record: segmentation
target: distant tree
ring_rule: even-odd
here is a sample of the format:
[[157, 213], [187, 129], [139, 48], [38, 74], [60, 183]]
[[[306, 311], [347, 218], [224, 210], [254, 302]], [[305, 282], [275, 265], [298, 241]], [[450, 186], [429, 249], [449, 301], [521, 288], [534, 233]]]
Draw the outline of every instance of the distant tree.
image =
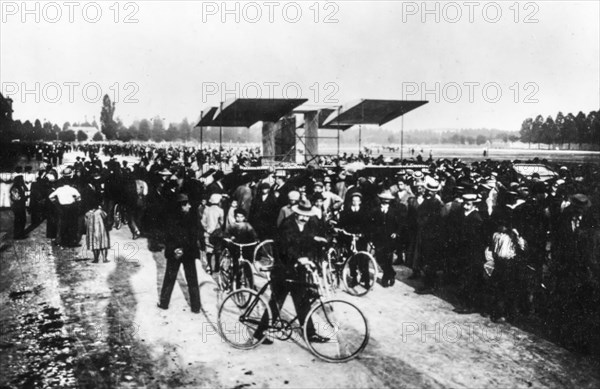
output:
[[156, 116], [156, 117], [152, 119], [152, 124], [151, 139], [156, 142], [160, 142], [160, 141], [164, 140], [165, 135], [165, 131], [164, 126], [162, 119], [158, 116]]
[[168, 128], [164, 134], [164, 140], [167, 141], [174, 141], [179, 138], [180, 139], [182, 139], [178, 130], [177, 126], [173, 123], [171, 123]]
[[527, 119], [523, 121], [520, 132], [521, 140], [521, 141], [529, 143], [529, 147], [532, 140], [533, 130], [533, 121], [531, 118], [527, 118]]
[[133, 125], [132, 125], [128, 128], [125, 127], [119, 128], [118, 137], [121, 141], [127, 142], [133, 139], [137, 139], [138, 132], [137, 128]]
[[80, 142], [86, 141], [88, 138], [87, 134], [83, 131], [82, 130], [78, 130], [77, 135], [77, 141]]
[[42, 139], [45, 141], [50, 141], [56, 139], [52, 131], [53, 126], [50, 122], [46, 122], [43, 124], [42, 131]]
[[[592, 139], [592, 141], [593, 139], [600, 150], [600, 111], [597, 111], [593, 112], [593, 117], [591, 120], [591, 133]], [[591, 112], [590, 115], [592, 114]]]
[[112, 140], [116, 138], [116, 124], [113, 118], [115, 110], [115, 103], [111, 101], [107, 93], [103, 98], [103, 103], [100, 116], [101, 128], [102, 133], [106, 136], [107, 140]]
[[596, 118], [596, 112], [594, 111], [590, 111], [586, 117], [585, 126], [585, 134], [584, 138], [586, 143], [593, 144], [598, 143], [598, 140], [593, 138], [594, 128], [593, 130], [595, 120]]
[[[71, 124], [67, 121], [66, 123], [65, 121], [62, 127], [63, 132], [64, 131], [68, 130], [71, 126]], [[76, 124], [72, 125], [75, 126], [76, 126]]]
[[478, 135], [475, 140], [477, 145], [481, 145], [486, 143], [487, 142], [487, 138], [486, 137], [482, 135]]
[[139, 128], [137, 136], [137, 139], [143, 141], [147, 141], [150, 139], [151, 135], [151, 131], [150, 122], [146, 119], [144, 119], [140, 121]]
[[565, 143], [566, 135], [564, 132], [564, 128], [565, 120], [566, 120], [562, 112], [559, 111], [556, 117], [555, 121], [554, 121], [557, 127], [557, 143], [560, 143], [561, 145]]
[[33, 126], [33, 130], [30, 135], [30, 140], [35, 141], [44, 139], [43, 138], [43, 128], [40, 120], [36, 119]]
[[178, 129], [179, 131], [179, 138], [184, 140], [188, 142], [191, 138], [192, 132], [192, 128], [190, 124], [187, 119], [188, 118], [184, 118], [180, 124]]
[[101, 132], [99, 131], [95, 133], [92, 139], [94, 141], [102, 141], [104, 140]]
[[568, 145], [569, 150], [572, 142], [577, 142], [577, 129], [575, 117], [571, 112], [564, 118], [564, 121], [561, 132], [564, 136], [564, 140]]
[[575, 118], [575, 122], [577, 137], [577, 142], [579, 143], [580, 149], [582, 144], [583, 143], [585, 142], [586, 134], [586, 115], [581, 111], [580, 111]]
[[544, 122], [543, 116], [539, 115], [538, 115], [532, 124], [532, 128], [531, 141], [534, 143], [540, 143], [542, 138], [542, 130], [543, 132], [542, 126]]
[[555, 143], [558, 138], [558, 130], [553, 118], [549, 115], [542, 125], [542, 129], [540, 142], [550, 145]]
[[74, 131], [72, 130], [66, 130], [68, 131], [64, 131], [60, 132], [59, 136], [59, 140], [63, 141], [64, 142], [74, 142], [76, 139], [76, 135]]

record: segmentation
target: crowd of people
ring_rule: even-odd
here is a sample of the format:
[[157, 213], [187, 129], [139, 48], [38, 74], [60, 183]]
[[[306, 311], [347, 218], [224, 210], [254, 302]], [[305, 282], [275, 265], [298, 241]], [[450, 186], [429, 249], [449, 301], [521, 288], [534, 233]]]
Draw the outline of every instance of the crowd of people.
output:
[[[368, 155], [328, 157], [328, 169], [313, 166], [292, 170], [270, 168], [246, 170], [245, 166], [260, 166], [261, 160], [256, 149], [228, 150], [136, 145], [76, 145], [86, 156], [60, 172], [50, 160], [40, 169], [28, 192], [23, 180], [15, 178], [11, 192], [15, 221], [15, 238], [24, 238], [26, 208], [35, 224], [46, 218], [46, 236], [60, 246], [77, 246], [85, 233], [102, 220], [108, 232], [114, 224], [116, 204], [134, 239], [146, 235], [151, 246], [164, 247], [168, 267], [158, 307], [167, 309], [178, 269], [183, 263], [194, 313], [200, 309], [195, 263], [197, 258], [206, 258], [206, 271], [218, 272], [222, 238], [234, 235], [241, 241], [279, 239], [283, 231], [289, 231], [289, 220], [307, 215], [319, 235], [330, 237], [332, 225], [360, 235], [358, 250], [372, 250], [383, 272], [382, 287], [393, 286], [396, 280], [394, 265], [403, 265], [413, 270], [407, 282], [415, 281], [417, 293], [433, 293], [450, 287], [456, 293], [456, 312], [488, 315], [496, 322], [532, 316], [541, 319], [551, 338], [588, 352], [600, 352], [600, 170], [596, 164], [553, 165], [556, 176], [544, 182], [536, 172], [524, 177], [515, 170], [512, 161], [485, 161], [466, 163], [458, 159], [431, 160], [419, 168], [390, 164], [387, 169], [353, 169], [352, 162], [378, 163], [384, 159]], [[136, 156], [138, 163], [117, 162], [116, 155]], [[233, 169], [226, 174], [218, 168], [206, 168], [224, 162]], [[102, 251], [109, 237], [98, 237], [96, 249]], [[348, 244], [343, 237], [337, 237], [341, 244]], [[110, 157], [104, 163], [98, 155]]]

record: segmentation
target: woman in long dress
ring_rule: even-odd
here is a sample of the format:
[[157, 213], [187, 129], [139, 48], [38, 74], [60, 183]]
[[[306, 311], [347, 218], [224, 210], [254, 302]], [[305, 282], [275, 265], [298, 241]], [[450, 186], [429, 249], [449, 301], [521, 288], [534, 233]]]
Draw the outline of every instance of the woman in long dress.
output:
[[88, 250], [92, 250], [94, 257], [93, 263], [98, 263], [100, 254], [102, 253], [104, 262], [110, 262], [107, 258], [107, 252], [110, 245], [110, 237], [107, 228], [107, 214], [99, 205], [97, 208], [89, 210], [85, 215], [86, 227], [86, 242]]

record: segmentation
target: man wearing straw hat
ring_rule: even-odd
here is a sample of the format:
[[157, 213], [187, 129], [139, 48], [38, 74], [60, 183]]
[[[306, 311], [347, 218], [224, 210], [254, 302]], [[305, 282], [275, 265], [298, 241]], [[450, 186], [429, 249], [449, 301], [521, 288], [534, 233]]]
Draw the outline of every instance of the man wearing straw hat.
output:
[[[310, 308], [309, 291], [306, 286], [285, 282], [289, 279], [305, 281], [305, 266], [311, 266], [311, 261], [317, 254], [318, 247], [315, 243], [314, 238], [320, 235], [320, 229], [318, 221], [313, 217], [314, 213], [312, 205], [308, 199], [302, 199], [299, 203], [293, 206], [294, 217], [290, 217], [284, 220], [279, 230], [279, 234], [276, 240], [277, 253], [271, 275], [271, 283], [272, 296], [269, 304], [273, 313], [273, 321], [277, 318], [280, 310], [288, 294], [291, 294], [299, 320], [302, 325]], [[322, 337], [315, 333], [311, 322], [308, 329], [310, 342], [326, 342], [328, 339]], [[255, 333], [255, 337], [261, 339], [268, 323], [268, 317], [263, 316], [262, 320]], [[262, 344], [272, 344], [271, 340], [267, 338]]]
[[424, 200], [417, 210], [417, 232], [414, 263], [413, 264], [413, 271], [423, 270], [424, 276], [424, 287], [417, 292], [423, 294], [431, 293], [434, 286], [436, 272], [440, 264], [443, 249], [442, 232], [442, 222], [441, 213], [444, 205], [437, 195], [441, 188], [439, 182], [428, 176], [424, 181], [424, 190], [425, 188]]
[[395, 282], [395, 272], [392, 265], [393, 259], [393, 251], [396, 245], [396, 240], [400, 233], [400, 215], [396, 207], [390, 207], [390, 203], [394, 198], [389, 189], [377, 195], [380, 201], [380, 208], [373, 213], [372, 224], [374, 229], [373, 234], [373, 240], [376, 252], [375, 256], [383, 271], [382, 286], [385, 287], [393, 286]]

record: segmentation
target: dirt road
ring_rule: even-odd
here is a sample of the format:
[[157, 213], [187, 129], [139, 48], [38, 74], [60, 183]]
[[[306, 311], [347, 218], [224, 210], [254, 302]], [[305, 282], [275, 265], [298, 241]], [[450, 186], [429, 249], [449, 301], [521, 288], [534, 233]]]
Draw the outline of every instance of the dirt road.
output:
[[[168, 311], [155, 307], [164, 272], [165, 260], [162, 253], [149, 251], [145, 239], [130, 240], [127, 227], [112, 232], [113, 249], [109, 252], [110, 263], [91, 264], [91, 254], [83, 248], [65, 249], [50, 245], [44, 237], [46, 227], [42, 223], [28, 238], [2, 250], [0, 271], [2, 327], [0, 366], [0, 385], [22, 387], [29, 385], [53, 387], [147, 387], [151, 388], [242, 387], [391, 387], [518, 387], [600, 387], [600, 365], [595, 360], [577, 355], [509, 324], [496, 324], [478, 314], [457, 315], [451, 304], [433, 295], [417, 295], [408, 283], [400, 282], [388, 289], [378, 286], [368, 295], [359, 299], [341, 294], [362, 309], [369, 321], [372, 337], [364, 353], [357, 359], [345, 364], [329, 364], [316, 359], [301, 342], [281, 341], [249, 351], [236, 350], [223, 342], [213, 326], [219, 298], [215, 283], [204, 271], [199, 270], [203, 311], [199, 314], [190, 313], [185, 278], [180, 274]], [[409, 272], [399, 266], [397, 280], [404, 281]]]

